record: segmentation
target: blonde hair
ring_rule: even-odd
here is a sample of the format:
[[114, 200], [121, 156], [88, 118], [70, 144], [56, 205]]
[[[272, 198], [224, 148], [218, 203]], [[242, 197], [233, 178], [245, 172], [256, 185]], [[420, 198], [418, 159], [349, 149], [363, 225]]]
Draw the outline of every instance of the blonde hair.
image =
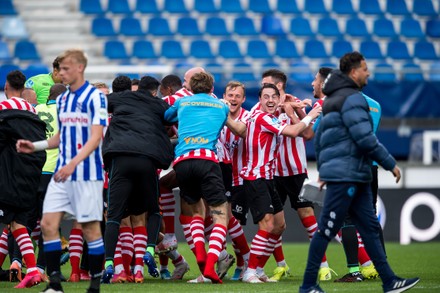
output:
[[245, 85], [242, 83], [238, 81], [232, 81], [228, 82], [228, 83], [225, 88], [225, 92], [229, 89], [233, 90], [238, 87], [241, 87], [243, 91], [243, 96], [245, 93]]
[[71, 58], [77, 63], [84, 65], [84, 69], [87, 65], [87, 58], [83, 50], [79, 49], [69, 49], [65, 51], [60, 55], [58, 56], [58, 60], [60, 63], [65, 59], [70, 57]]
[[93, 86], [98, 89], [100, 88], [104, 88], [109, 89], [109, 88], [106, 83], [102, 82], [96, 82], [91, 84], [93, 85]]

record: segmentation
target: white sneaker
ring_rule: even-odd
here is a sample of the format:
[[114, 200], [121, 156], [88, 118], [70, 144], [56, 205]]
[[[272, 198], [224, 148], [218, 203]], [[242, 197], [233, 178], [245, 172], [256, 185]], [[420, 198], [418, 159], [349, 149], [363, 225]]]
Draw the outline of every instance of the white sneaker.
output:
[[156, 247], [158, 251], [156, 252], [160, 253], [164, 253], [177, 249], [178, 245], [177, 240], [175, 234], [172, 234], [168, 233], [166, 234], [165, 234], [163, 239]]
[[263, 270], [260, 274], [256, 273], [256, 274], [260, 280], [261, 281], [267, 283], [274, 283], [278, 282], [277, 280], [273, 280], [268, 277]]
[[183, 278], [184, 274], [190, 270], [189, 264], [184, 260], [183, 261], [179, 263], [176, 265], [171, 277], [171, 280], [180, 280]]
[[195, 279], [193, 279], [186, 282], [188, 283], [212, 283], [212, 281], [210, 279], [206, 278], [202, 275], [200, 275], [200, 276]]
[[217, 274], [221, 280], [222, 279], [226, 276], [226, 275], [229, 269], [233, 266], [235, 262], [235, 258], [230, 254], [227, 254], [225, 258], [221, 259], [222, 260], [219, 259], [217, 263]]
[[251, 273], [248, 271], [246, 271], [243, 276], [242, 282], [247, 283], [253, 283], [251, 284], [259, 283], [263, 283], [265, 282], [261, 281], [255, 272]]

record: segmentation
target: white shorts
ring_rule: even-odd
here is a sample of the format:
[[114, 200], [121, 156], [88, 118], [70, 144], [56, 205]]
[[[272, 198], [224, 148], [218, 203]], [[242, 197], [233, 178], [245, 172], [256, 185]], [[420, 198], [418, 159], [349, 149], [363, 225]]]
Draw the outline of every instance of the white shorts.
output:
[[49, 184], [45, 197], [43, 205], [43, 213], [64, 212], [70, 214], [80, 223], [85, 223], [95, 221], [102, 221], [103, 217], [103, 197], [102, 193], [103, 189], [103, 181], [77, 181], [55, 182], [53, 178], [52, 178]]

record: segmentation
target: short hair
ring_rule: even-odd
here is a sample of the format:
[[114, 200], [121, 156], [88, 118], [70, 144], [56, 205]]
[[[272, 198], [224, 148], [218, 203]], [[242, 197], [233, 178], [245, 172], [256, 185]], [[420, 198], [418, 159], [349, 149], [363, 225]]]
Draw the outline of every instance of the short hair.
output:
[[195, 74], [191, 77], [189, 84], [191, 89], [191, 90], [194, 94], [203, 93], [209, 93], [211, 92], [213, 88], [214, 80], [211, 74], [206, 72], [200, 72]]
[[260, 89], [258, 95], [260, 99], [262, 94], [262, 93], [264, 89], [269, 88], [270, 88], [274, 89], [277, 95], [280, 96], [280, 92], [278, 88], [277, 89], [276, 85], [269, 83], [265, 83]]
[[120, 92], [126, 90], [131, 90], [131, 86], [132, 84], [131, 80], [128, 76], [122, 75], [120, 75], [115, 78], [112, 83], [112, 91], [115, 92]]
[[59, 57], [56, 57], [52, 63], [52, 68], [58, 70], [60, 70], [60, 64]]
[[347, 53], [340, 58], [339, 68], [341, 72], [342, 72], [347, 75], [351, 72], [352, 69], [359, 68], [361, 65], [361, 60], [365, 60], [364, 56], [360, 53], [356, 51], [349, 53]]
[[134, 77], [131, 81], [131, 85], [139, 85], [139, 81], [140, 83], [139, 79], [135, 78]]
[[170, 74], [172, 75], [168, 75], [161, 79], [161, 86], [166, 87], [170, 87], [172, 88], [174, 92], [178, 90], [182, 87], [182, 81], [179, 76]]
[[245, 85], [242, 83], [238, 81], [232, 81], [228, 82], [225, 88], [225, 92], [228, 88], [233, 90], [234, 89], [238, 87], [241, 87], [243, 91], [244, 96], [245, 94]]
[[143, 76], [140, 81], [139, 84], [138, 90], [148, 91], [152, 92], [157, 90], [160, 84], [160, 82], [155, 78], [151, 76]]
[[328, 67], [323, 67], [319, 68], [318, 72], [320, 76], [322, 81], [324, 81], [333, 69]]
[[263, 78], [271, 76], [275, 83], [276, 84], [282, 81], [283, 85], [283, 91], [286, 87], [287, 81], [287, 77], [285, 73], [280, 70], [276, 69], [270, 69], [265, 71], [264, 71], [262, 75], [262, 79]]
[[59, 63], [63, 62], [65, 59], [69, 57], [75, 60], [76, 63], [83, 64], [85, 68], [87, 65], [87, 58], [83, 50], [79, 49], [69, 49], [65, 51], [58, 57], [58, 59]]
[[20, 71], [18, 70], [14, 70], [10, 72], [9, 72], [6, 78], [6, 80], [11, 88], [12, 88], [19, 91], [24, 89], [25, 81], [26, 83], [26, 78], [24, 74]]
[[93, 86], [98, 89], [101, 88], [107, 88], [108, 90], [108, 87], [106, 83], [102, 82], [96, 82], [91, 84], [93, 85]]

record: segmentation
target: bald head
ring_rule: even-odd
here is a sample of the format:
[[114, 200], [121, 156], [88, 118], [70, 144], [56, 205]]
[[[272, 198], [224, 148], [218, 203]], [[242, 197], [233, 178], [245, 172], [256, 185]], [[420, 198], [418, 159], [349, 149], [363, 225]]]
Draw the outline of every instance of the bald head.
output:
[[26, 88], [22, 91], [21, 96], [21, 97], [30, 103], [30, 104], [35, 105], [37, 104], [37, 97], [36, 93], [33, 89], [29, 88]]
[[184, 78], [183, 87], [191, 91], [191, 89], [189, 83], [191, 79], [192, 76], [197, 73], [205, 72], [205, 69], [201, 67], [194, 67], [185, 72]]

